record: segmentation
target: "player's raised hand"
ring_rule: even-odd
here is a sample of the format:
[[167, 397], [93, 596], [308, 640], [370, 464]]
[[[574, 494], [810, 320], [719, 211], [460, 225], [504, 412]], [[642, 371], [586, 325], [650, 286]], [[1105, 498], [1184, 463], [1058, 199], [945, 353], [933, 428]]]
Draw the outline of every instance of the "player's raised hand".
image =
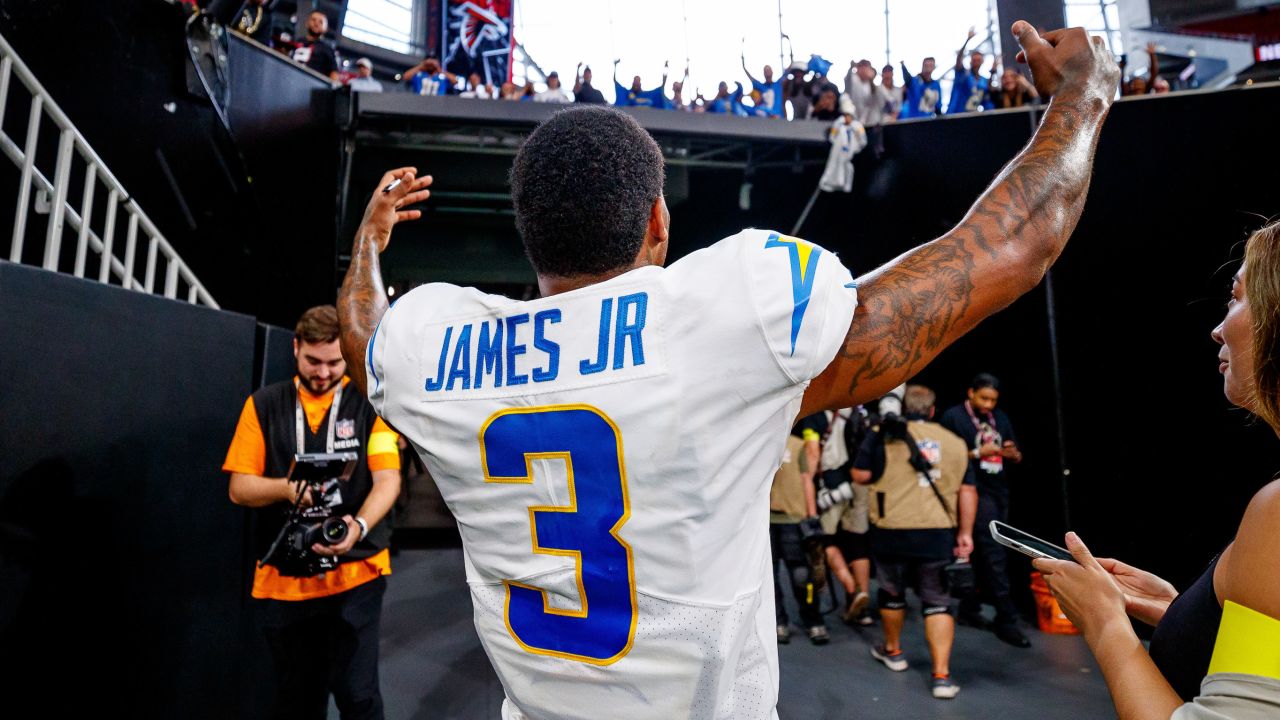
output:
[[1022, 49], [1017, 56], [1018, 61], [1027, 63], [1030, 67], [1034, 84], [1040, 95], [1045, 97], [1068, 94], [1089, 97], [1101, 100], [1106, 108], [1112, 100], [1120, 78], [1120, 71], [1101, 37], [1091, 37], [1081, 28], [1062, 29], [1039, 34], [1030, 23], [1021, 20], [1014, 23], [1012, 30]]
[[389, 171], [382, 176], [365, 211], [360, 232], [367, 233], [376, 240], [378, 251], [383, 252], [389, 243], [392, 228], [399, 222], [412, 221], [421, 217], [421, 210], [408, 208], [412, 205], [426, 200], [431, 193], [427, 188], [434, 182], [431, 175], [417, 176], [417, 168], [405, 167]]

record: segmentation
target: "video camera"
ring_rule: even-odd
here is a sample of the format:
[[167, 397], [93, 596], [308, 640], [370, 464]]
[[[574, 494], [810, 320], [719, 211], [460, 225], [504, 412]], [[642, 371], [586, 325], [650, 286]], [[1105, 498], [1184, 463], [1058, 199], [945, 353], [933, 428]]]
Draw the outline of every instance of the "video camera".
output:
[[[297, 484], [297, 499], [291, 508], [280, 532], [261, 562], [276, 567], [283, 577], [310, 577], [338, 567], [337, 557], [319, 555], [311, 549], [314, 544], [337, 545], [346, 540], [349, 529], [343, 518], [334, 515], [334, 509], [342, 504], [341, 485], [350, 477], [359, 455], [354, 452], [302, 454], [295, 455], [287, 480]], [[302, 501], [309, 493], [312, 500], [311, 507], [302, 507]]]

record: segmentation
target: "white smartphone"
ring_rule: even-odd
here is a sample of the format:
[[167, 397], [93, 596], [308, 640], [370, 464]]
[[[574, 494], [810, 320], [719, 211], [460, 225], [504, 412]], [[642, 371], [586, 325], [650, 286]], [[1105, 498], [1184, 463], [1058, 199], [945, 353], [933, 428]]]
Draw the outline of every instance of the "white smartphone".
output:
[[1041, 558], [1074, 561], [1074, 558], [1068, 550], [1017, 529], [1005, 523], [993, 520], [989, 525], [989, 530], [993, 538], [999, 543], [1033, 558]]

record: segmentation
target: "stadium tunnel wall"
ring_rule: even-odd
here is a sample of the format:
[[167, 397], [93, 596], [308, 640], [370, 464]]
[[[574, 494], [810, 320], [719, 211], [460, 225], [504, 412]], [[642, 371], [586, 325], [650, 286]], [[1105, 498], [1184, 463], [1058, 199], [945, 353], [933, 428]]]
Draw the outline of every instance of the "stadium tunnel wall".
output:
[[[0, 647], [4, 647], [0, 680], [6, 709], [15, 715], [50, 716], [118, 714], [131, 717], [257, 717], [261, 691], [272, 686], [268, 669], [259, 667], [248, 597], [253, 563], [249, 548], [249, 512], [230, 504], [221, 463], [258, 363], [254, 319], [0, 261], [0, 369], [0, 416], [7, 419], [0, 470]], [[42, 692], [54, 678], [61, 691]]]

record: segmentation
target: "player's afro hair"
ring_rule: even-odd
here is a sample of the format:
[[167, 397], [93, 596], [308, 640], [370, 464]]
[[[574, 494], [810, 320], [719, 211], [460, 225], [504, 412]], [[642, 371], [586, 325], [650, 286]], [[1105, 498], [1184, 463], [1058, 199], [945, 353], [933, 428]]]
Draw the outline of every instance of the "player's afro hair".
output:
[[559, 277], [597, 275], [631, 265], [641, 248], [652, 205], [663, 193], [664, 161], [657, 143], [630, 115], [607, 107], [585, 106], [560, 111], [537, 127], [517, 153], [510, 175], [517, 227], [530, 260], [538, 274]]

